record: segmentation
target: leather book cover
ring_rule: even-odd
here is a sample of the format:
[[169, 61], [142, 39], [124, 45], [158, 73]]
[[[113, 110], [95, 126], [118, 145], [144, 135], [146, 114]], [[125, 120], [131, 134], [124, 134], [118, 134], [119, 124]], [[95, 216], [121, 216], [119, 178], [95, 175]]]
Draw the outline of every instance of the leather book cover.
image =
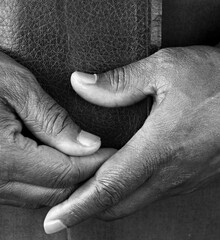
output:
[[102, 138], [103, 146], [120, 147], [140, 128], [149, 113], [151, 101], [147, 100], [130, 107], [113, 109], [106, 109], [88, 103], [79, 97], [72, 89], [70, 83], [71, 73], [76, 70], [92, 73], [99, 73], [134, 62], [147, 56], [159, 49], [161, 41], [161, 0], [155, 0], [2, 0], [0, 4], [0, 50], [6, 53], [25, 66], [35, 75], [38, 81], [49, 94], [68, 111], [75, 122], [83, 128], [98, 135]]

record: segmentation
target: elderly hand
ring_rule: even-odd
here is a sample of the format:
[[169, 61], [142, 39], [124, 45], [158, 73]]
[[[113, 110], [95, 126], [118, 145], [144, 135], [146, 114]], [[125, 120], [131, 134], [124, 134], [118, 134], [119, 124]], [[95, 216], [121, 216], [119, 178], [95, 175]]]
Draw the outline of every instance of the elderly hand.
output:
[[[61, 107], [43, 91], [32, 74], [26, 69], [4, 54], [0, 53], [0, 141], [0, 204], [7, 204], [19, 206], [35, 207], [41, 205], [47, 205], [51, 206], [60, 202], [67, 198], [70, 194], [75, 189], [77, 184], [93, 175], [97, 169], [114, 151], [110, 149], [103, 149], [90, 156], [80, 157], [71, 157], [67, 155], [78, 156], [88, 155], [97, 151], [100, 146], [100, 139], [93, 135], [80, 130], [80, 128], [73, 123], [65, 110]], [[24, 136], [22, 130], [23, 126], [27, 127], [33, 135], [47, 145], [38, 145], [34, 140]]]
[[76, 92], [92, 103], [108, 107], [125, 106], [139, 101], [149, 95], [154, 96], [154, 102], [151, 113], [142, 127], [127, 144], [103, 164], [94, 176], [75, 191], [67, 200], [51, 209], [44, 222], [45, 231], [50, 234], [66, 227], [70, 227], [92, 216], [98, 216], [103, 219], [116, 219], [126, 216], [163, 197], [190, 192], [217, 176], [220, 172], [220, 50], [212, 47], [195, 46], [183, 48], [164, 49], [149, 57], [133, 64], [98, 75], [92, 75], [76, 72], [72, 74], [72, 85]]

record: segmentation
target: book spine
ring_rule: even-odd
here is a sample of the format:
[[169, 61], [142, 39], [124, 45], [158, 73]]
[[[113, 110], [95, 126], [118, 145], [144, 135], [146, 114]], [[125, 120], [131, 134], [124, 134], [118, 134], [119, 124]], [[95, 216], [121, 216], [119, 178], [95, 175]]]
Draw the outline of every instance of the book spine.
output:
[[150, 9], [149, 20], [149, 31], [150, 45], [149, 54], [151, 54], [156, 51], [160, 49], [162, 40], [162, 0], [149, 0]]

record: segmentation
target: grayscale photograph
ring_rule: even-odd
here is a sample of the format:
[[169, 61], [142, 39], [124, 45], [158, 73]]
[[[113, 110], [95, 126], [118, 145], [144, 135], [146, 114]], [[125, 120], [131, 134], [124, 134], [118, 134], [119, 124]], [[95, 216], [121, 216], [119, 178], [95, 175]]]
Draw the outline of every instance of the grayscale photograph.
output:
[[220, 240], [220, 0], [0, 0], [0, 240]]

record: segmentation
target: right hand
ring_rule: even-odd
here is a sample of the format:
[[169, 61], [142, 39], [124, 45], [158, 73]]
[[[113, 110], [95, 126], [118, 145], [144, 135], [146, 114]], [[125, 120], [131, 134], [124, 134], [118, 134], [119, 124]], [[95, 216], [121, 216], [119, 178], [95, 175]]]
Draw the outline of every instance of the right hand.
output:
[[[31, 207], [36, 207], [42, 205], [52, 206], [62, 201], [70, 195], [74, 190], [77, 184], [93, 175], [97, 168], [109, 157], [113, 154], [114, 150], [110, 149], [103, 149], [96, 152], [100, 146], [100, 138], [81, 130], [77, 125], [73, 123], [65, 110], [60, 106], [47, 94], [43, 90], [30, 72], [5, 54], [0, 53], [0, 204], [4, 204]], [[24, 136], [21, 129], [24, 124], [36, 138], [47, 145], [38, 145], [34, 140]], [[74, 156], [79, 157], [70, 157], [69, 155]], [[91, 156], [84, 156], [92, 154]]]

